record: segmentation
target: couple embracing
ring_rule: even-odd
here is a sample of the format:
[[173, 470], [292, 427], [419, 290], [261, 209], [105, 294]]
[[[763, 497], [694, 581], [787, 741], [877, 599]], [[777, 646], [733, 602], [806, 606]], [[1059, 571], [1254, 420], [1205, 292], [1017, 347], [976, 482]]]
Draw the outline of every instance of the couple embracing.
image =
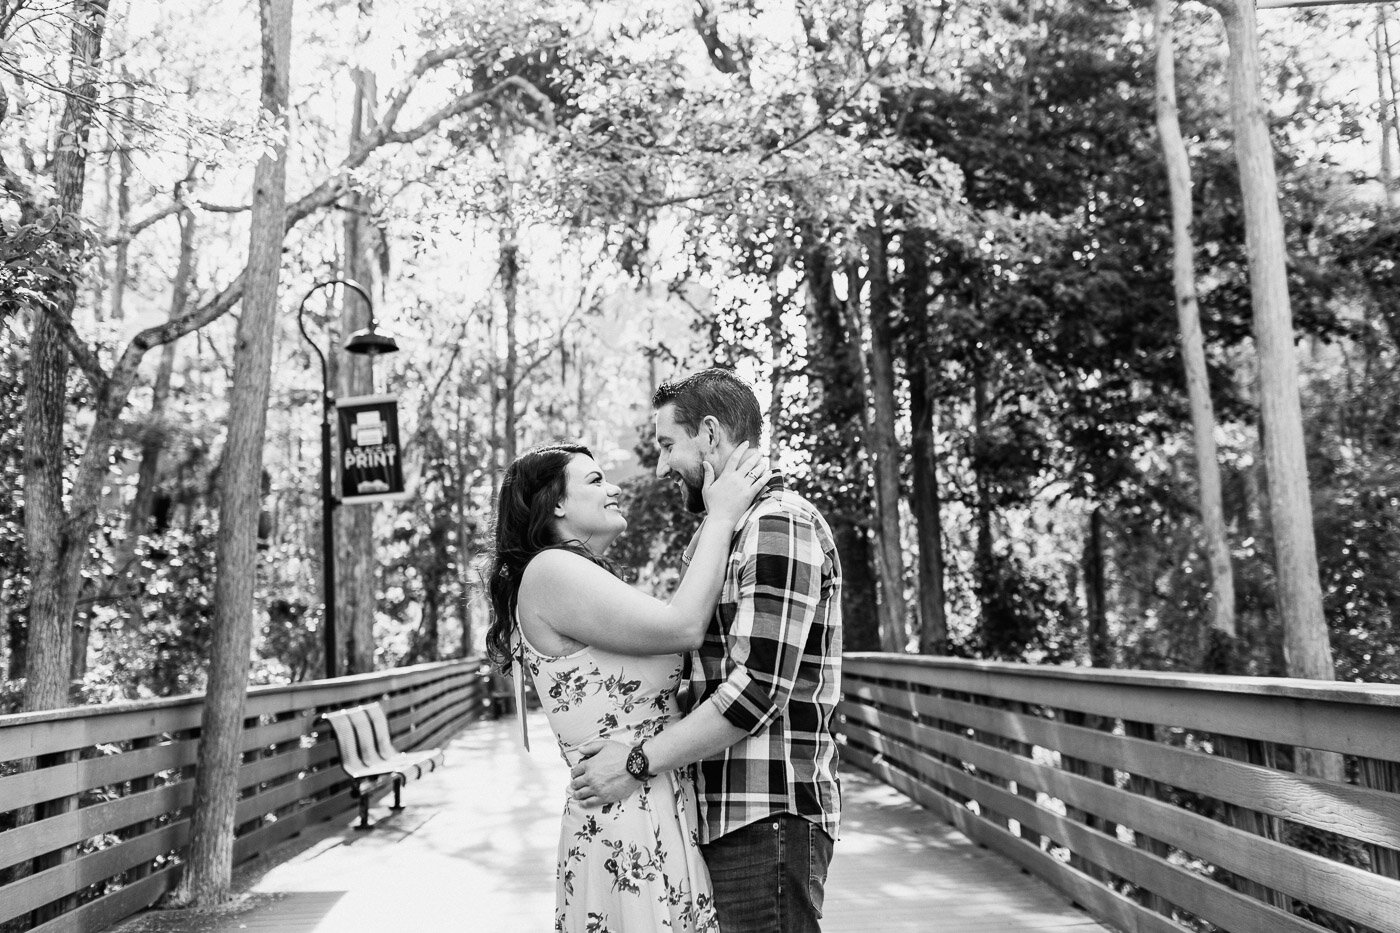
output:
[[683, 578], [669, 602], [650, 598], [619, 580], [603, 553], [627, 525], [613, 486], [585, 447], [560, 445], [529, 451], [510, 466], [501, 485], [490, 590], [494, 611], [487, 647], [494, 662], [529, 672], [571, 772], [557, 861], [555, 929], [561, 933], [714, 933], [818, 931], [827, 869], [840, 816], [834, 719], [840, 686], [841, 572], [830, 529], [820, 514], [756, 453], [761, 413], [752, 389], [726, 370], [712, 369], [658, 387], [652, 401], [660, 456], [657, 473], [680, 481], [691, 509], [705, 517], [685, 553]]

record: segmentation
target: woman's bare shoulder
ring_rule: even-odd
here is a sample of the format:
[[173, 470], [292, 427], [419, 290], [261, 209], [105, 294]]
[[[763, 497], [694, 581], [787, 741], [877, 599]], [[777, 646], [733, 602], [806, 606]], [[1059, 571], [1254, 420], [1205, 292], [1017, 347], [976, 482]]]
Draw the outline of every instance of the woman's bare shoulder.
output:
[[561, 594], [576, 592], [578, 579], [585, 579], [591, 569], [600, 569], [585, 557], [562, 548], [550, 548], [534, 556], [524, 569], [517, 598], [517, 618], [531, 644], [539, 651], [552, 656], [564, 655], [578, 649], [582, 644], [559, 631], [559, 626], [566, 620], [562, 613], [570, 601], [561, 598]]
[[566, 548], [552, 547], [539, 552], [527, 563], [522, 575], [522, 586], [552, 582], [558, 578], [572, 579], [598, 571], [607, 572], [584, 556]]

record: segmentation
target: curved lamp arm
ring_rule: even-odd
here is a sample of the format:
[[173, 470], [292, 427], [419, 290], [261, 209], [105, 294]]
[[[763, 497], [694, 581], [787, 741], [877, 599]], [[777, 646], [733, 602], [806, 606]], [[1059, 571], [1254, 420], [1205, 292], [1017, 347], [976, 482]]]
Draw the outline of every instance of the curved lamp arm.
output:
[[341, 284], [359, 294], [369, 309], [369, 319], [373, 322], [373, 302], [367, 290], [355, 280], [344, 278], [332, 278], [317, 282], [306, 293], [298, 305], [297, 317], [299, 329], [304, 339], [316, 353], [319, 360], [322, 373], [323, 390], [328, 402], [329, 391], [328, 380], [328, 367], [326, 355], [312, 339], [307, 332], [304, 323], [303, 314], [306, 303], [315, 292], [325, 287]]

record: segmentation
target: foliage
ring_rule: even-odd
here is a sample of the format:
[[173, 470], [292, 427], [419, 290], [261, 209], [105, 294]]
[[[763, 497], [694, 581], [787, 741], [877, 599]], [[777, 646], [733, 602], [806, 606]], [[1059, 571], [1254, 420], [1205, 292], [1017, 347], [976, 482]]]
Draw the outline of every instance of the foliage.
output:
[[140, 569], [136, 576], [142, 584], [122, 600], [125, 606], [95, 606], [89, 617], [97, 634], [83, 691], [89, 702], [185, 694], [202, 690], [211, 634], [212, 616], [214, 542], [217, 530], [212, 515], [205, 515], [189, 526], [146, 537], [138, 551]]
[[[21, 673], [27, 609], [28, 574], [23, 533], [23, 495], [19, 480], [21, 471], [22, 391], [18, 349], [8, 326], [0, 323], [0, 616], [3, 620], [5, 666], [2, 677], [7, 681]], [[10, 711], [8, 702], [0, 709]]]
[[628, 520], [628, 529], [610, 549], [609, 556], [627, 573], [635, 575], [635, 581], [657, 596], [668, 596], [679, 582], [681, 565], [680, 557], [699, 525], [699, 517], [686, 511], [684, 493], [674, 481], [657, 477], [655, 472], [660, 452], [655, 443], [653, 425], [649, 417], [646, 424], [638, 428], [639, 439], [634, 449], [643, 471], [622, 483], [621, 507]]
[[[906, 523], [904, 550], [942, 546], [954, 653], [1045, 662], [1085, 661], [1087, 515], [1098, 508], [1106, 523], [1106, 605], [1118, 664], [1200, 670], [1207, 597], [1169, 270], [1166, 190], [1153, 126], [1151, 57], [1136, 9], [1084, 0], [955, 8], [921, 1], [890, 7], [822, 0], [784, 17], [766, 4], [716, 3], [717, 33], [671, 3], [414, 3], [323, 5], [301, 12], [289, 191], [294, 199], [329, 177], [346, 152], [336, 93], [352, 60], [375, 70], [382, 104], [430, 48], [456, 55], [405, 101], [403, 126], [428, 115], [455, 91], [512, 88], [405, 145], [385, 145], [346, 176], [372, 206], [379, 327], [397, 334], [404, 351], [377, 361], [379, 385], [398, 394], [412, 495], [378, 510], [377, 663], [388, 666], [471, 651], [486, 623], [476, 568], [489, 547], [492, 498], [513, 421], [515, 450], [563, 438], [586, 441], [623, 484], [630, 528], [612, 554], [646, 588], [665, 594], [695, 524], [670, 484], [655, 477], [646, 398], [657, 379], [718, 361], [761, 385], [777, 462], [832, 521], [846, 560], [848, 645], [861, 647], [875, 598], [867, 386], [873, 234], [889, 255], [901, 442], [907, 447], [911, 362], [928, 364], [944, 529], [937, 543]], [[61, 106], [62, 63], [49, 56], [63, 25], [23, 18], [6, 39], [5, 190], [0, 216], [0, 586], [9, 672], [22, 648], [28, 586], [23, 541], [22, 384], [27, 317], [58, 288], [78, 285], [77, 334], [105, 365], [135, 331], [166, 319], [177, 252], [176, 200], [198, 220], [193, 304], [206, 305], [241, 269], [250, 168], [271, 137], [253, 113], [256, 28], [242, 12], [168, 5], [115, 11], [83, 216], [55, 222], [49, 211], [48, 130]], [[1265, 32], [1296, 325], [1300, 335], [1319, 558], [1340, 677], [1400, 680], [1393, 564], [1400, 551], [1400, 496], [1394, 471], [1400, 329], [1397, 221], [1335, 154], [1366, 144], [1374, 116], [1331, 84], [1340, 67]], [[224, 316], [178, 343], [166, 410], [154, 413], [155, 353], [142, 370], [108, 467], [81, 616], [92, 628], [83, 693], [91, 700], [198, 690], [208, 634], [214, 475], [221, 453], [234, 323]], [[1196, 183], [1197, 258], [1247, 669], [1262, 675], [1282, 671], [1252, 373], [1252, 314], [1215, 19], [1183, 8], [1179, 73]], [[320, 672], [319, 368], [291, 313], [307, 287], [340, 270], [341, 218], [312, 215], [290, 230], [268, 440], [254, 680], [302, 679]], [[144, 441], [160, 449], [154, 528], [127, 529]], [[508, 345], [499, 276], [502, 237], [514, 237], [520, 265], [514, 347]], [[71, 472], [94, 408], [85, 388], [71, 397], [64, 459]], [[324, 291], [303, 310], [312, 343], [336, 347], [336, 310]], [[516, 412], [505, 412], [507, 360], [514, 355]], [[122, 317], [115, 317], [119, 248], [124, 266]]]

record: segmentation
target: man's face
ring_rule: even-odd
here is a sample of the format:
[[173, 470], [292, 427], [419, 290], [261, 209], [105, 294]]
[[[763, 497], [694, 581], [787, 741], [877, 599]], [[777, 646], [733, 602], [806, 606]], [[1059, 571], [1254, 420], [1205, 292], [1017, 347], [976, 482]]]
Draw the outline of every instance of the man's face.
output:
[[706, 436], [703, 431], [692, 437], [686, 427], [676, 422], [674, 403], [668, 403], [657, 410], [655, 414], [656, 438], [660, 453], [655, 475], [663, 478], [669, 476], [682, 484], [685, 491], [687, 509], [693, 513], [704, 512], [704, 504], [702, 492], [703, 478], [702, 465], [707, 448], [701, 445]]

